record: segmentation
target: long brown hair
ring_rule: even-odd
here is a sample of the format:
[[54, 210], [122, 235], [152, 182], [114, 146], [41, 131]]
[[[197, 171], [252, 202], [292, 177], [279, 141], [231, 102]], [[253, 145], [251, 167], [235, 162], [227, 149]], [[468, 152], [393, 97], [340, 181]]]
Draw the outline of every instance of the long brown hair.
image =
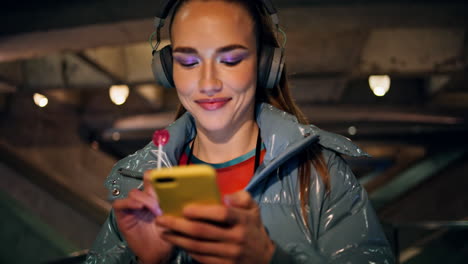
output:
[[[299, 161], [298, 173], [300, 188], [300, 197], [303, 220], [308, 224], [307, 211], [310, 190], [309, 189], [311, 177], [311, 164], [315, 168], [323, 183], [325, 185], [326, 191], [330, 191], [329, 174], [326, 163], [323, 156], [321, 148], [317, 143], [298, 155]], [[294, 101], [292, 97], [286, 72], [286, 65], [282, 72], [279, 83], [274, 89], [267, 89], [257, 84], [256, 96], [256, 103], [268, 103], [296, 117], [299, 123], [304, 124], [308, 124], [308, 120]], [[262, 1], [242, 0], [222, 0], [222, 1], [238, 3], [247, 10], [252, 18], [255, 25], [255, 31], [257, 42], [257, 53], [260, 54], [262, 45], [268, 46], [279, 47], [278, 41], [275, 35], [276, 31], [273, 26], [271, 20], [263, 7]], [[169, 33], [171, 28], [174, 16], [181, 5], [190, 0], [183, 0], [176, 3], [170, 23]], [[176, 115], [176, 119], [183, 115], [187, 111], [180, 103]]]

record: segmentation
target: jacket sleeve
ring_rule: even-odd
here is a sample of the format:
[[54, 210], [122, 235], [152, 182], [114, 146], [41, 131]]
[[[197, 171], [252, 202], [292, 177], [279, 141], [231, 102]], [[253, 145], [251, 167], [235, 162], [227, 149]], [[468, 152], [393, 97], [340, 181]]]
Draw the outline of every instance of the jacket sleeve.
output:
[[137, 263], [136, 258], [120, 234], [117, 227], [113, 210], [111, 210], [109, 216], [101, 228], [96, 239], [88, 253], [85, 264], [124, 264]]
[[334, 263], [394, 263], [395, 261], [392, 251], [382, 229], [377, 216], [368, 199], [367, 193], [357, 180], [351, 170], [342, 157], [331, 151], [324, 150], [324, 156], [327, 162], [330, 176], [330, 190], [324, 196], [321, 213], [319, 216], [318, 235], [317, 240], [319, 249], [329, 262]]
[[[86, 259], [84, 263], [87, 264], [135, 264], [139, 263], [137, 258], [128, 246], [124, 239], [121, 235], [116, 224], [115, 219], [114, 211], [112, 210], [109, 215], [109, 216], [103, 225], [92, 247], [89, 251]], [[176, 248], [172, 254], [168, 264], [175, 264], [192, 263], [190, 256], [184, 251]]]
[[378, 219], [368, 199], [365, 189], [361, 186], [344, 160], [333, 151], [325, 149], [323, 153], [328, 166], [330, 183], [330, 191], [326, 192], [323, 184], [320, 180], [320, 187], [311, 182], [310, 203], [320, 203], [316, 210], [311, 208], [309, 217], [311, 241], [309, 245], [296, 244], [295, 247], [282, 248], [277, 242], [277, 247], [270, 264], [289, 263], [305, 263], [309, 264], [328, 263], [383, 263], [387, 264], [395, 263], [394, 255], [382, 230]]

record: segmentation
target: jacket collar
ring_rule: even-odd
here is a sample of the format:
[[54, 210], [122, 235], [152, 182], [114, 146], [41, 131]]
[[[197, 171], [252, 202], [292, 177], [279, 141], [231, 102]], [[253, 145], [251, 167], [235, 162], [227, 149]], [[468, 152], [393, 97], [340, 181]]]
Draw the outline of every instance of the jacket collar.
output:
[[[296, 117], [277, 108], [269, 104], [262, 103], [257, 105], [256, 112], [256, 120], [261, 132], [261, 136], [266, 149], [266, 153], [263, 162], [246, 188], [249, 189], [264, 178], [287, 160], [314, 142], [318, 142], [322, 147], [327, 148], [339, 153], [351, 156], [369, 156], [347, 138], [339, 135], [324, 131], [312, 125], [305, 125], [298, 123]], [[167, 128], [170, 135], [170, 140], [164, 148], [169, 160], [172, 165], [176, 165], [181, 154], [185, 147], [194, 137], [196, 133], [195, 121], [192, 115], [188, 111]]]
[[[257, 105], [256, 114], [256, 120], [261, 132], [261, 136], [266, 149], [266, 153], [263, 161], [247, 188], [248, 189], [278, 167], [286, 160], [306, 147], [314, 141], [318, 140], [318, 136], [313, 134], [312, 129], [308, 126], [299, 124], [295, 117], [270, 105], [265, 103]], [[170, 135], [170, 140], [164, 148], [172, 165], [178, 164], [178, 159], [185, 147], [194, 137], [196, 133], [195, 120], [188, 111], [167, 128]]]
[[[291, 145], [298, 141], [303, 140], [305, 135], [310, 135], [312, 131], [309, 126], [305, 126], [298, 123], [295, 117], [272, 106], [265, 103], [257, 104], [256, 119], [261, 132], [261, 136], [266, 148], [267, 152], [264, 158], [265, 163], [271, 162], [278, 154], [283, 152]], [[195, 121], [192, 115], [188, 111], [167, 127], [170, 135], [170, 139], [166, 146], [164, 146], [169, 159], [173, 165], [178, 163], [178, 158], [184, 149], [185, 145], [193, 139], [196, 133]]]

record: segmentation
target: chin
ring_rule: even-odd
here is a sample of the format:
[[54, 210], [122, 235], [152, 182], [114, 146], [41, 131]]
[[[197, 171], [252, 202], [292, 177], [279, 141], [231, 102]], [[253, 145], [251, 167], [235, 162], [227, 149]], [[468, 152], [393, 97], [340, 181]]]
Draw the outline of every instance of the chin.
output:
[[221, 120], [218, 118], [200, 118], [202, 119], [197, 119], [197, 124], [200, 126], [205, 130], [210, 132], [214, 132], [219, 131], [219, 132], [224, 131], [227, 127], [228, 129], [230, 121], [229, 123], [227, 120]]

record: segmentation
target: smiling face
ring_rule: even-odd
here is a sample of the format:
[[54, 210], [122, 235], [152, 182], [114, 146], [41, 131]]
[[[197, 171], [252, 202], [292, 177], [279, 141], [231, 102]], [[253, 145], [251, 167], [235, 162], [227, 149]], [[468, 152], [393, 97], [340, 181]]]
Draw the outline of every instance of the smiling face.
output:
[[257, 53], [253, 22], [248, 13], [241, 5], [222, 1], [191, 1], [180, 7], [174, 19], [171, 30], [174, 63], [173, 76], [179, 98], [184, 108], [194, 116], [198, 129], [202, 129], [208, 132], [229, 132], [235, 131], [248, 122], [254, 122], [254, 102], [257, 77]]

